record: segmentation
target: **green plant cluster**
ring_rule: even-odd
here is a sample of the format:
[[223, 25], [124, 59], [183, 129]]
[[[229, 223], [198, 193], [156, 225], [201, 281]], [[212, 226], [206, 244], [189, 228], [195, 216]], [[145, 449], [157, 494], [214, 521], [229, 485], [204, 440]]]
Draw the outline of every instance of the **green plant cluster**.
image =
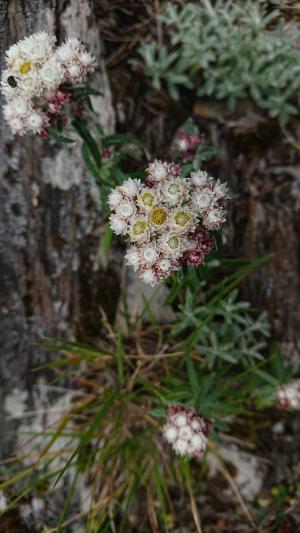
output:
[[216, 306], [212, 309], [204, 303], [198, 305], [195, 301], [195, 294], [188, 289], [185, 302], [180, 308], [173, 334], [177, 335], [184, 332], [192, 331], [190, 339], [197, 349], [205, 358], [209, 367], [212, 368], [218, 358], [231, 363], [242, 364], [246, 366], [263, 358], [262, 353], [266, 345], [266, 338], [269, 334], [269, 326], [265, 312], [257, 317], [250, 314], [250, 302], [237, 301], [237, 290], [233, 291]]
[[145, 74], [151, 78], [153, 85], [158, 90], [161, 86], [161, 80], [165, 81], [171, 98], [178, 99], [180, 86], [195, 90], [199, 96], [210, 96], [220, 99], [228, 99], [229, 108], [233, 111], [239, 99], [251, 97], [259, 108], [266, 110], [270, 117], [277, 117], [282, 124], [286, 123], [291, 117], [299, 112], [298, 96], [300, 87], [300, 56], [299, 41], [300, 33], [298, 29], [288, 27], [277, 9], [268, 10], [264, 0], [252, 1], [236, 1], [218, 0], [213, 3], [208, 0], [178, 6], [174, 3], [167, 3], [160, 18], [165, 25], [167, 45], [159, 46], [153, 41], [141, 44], [139, 51], [142, 57]]
[[[203, 461], [194, 469], [188, 460], [174, 456], [161, 439], [160, 428], [165, 421], [168, 404], [180, 404], [195, 408], [197, 412], [213, 421], [210, 450], [227, 482], [230, 474], [218, 453], [218, 444], [224, 433], [232, 434], [231, 422], [250, 415], [254, 408], [258, 409], [274, 404], [276, 388], [291, 376], [283, 367], [280, 354], [275, 347], [269, 348], [261, 339], [268, 337], [269, 329], [265, 316], [251, 316], [249, 303], [238, 301], [235, 289], [246, 274], [270, 258], [265, 257], [253, 262], [228, 260], [212, 258], [207, 265], [189, 269], [172, 279], [167, 302], [180, 309], [173, 323], [161, 325], [153, 315], [151, 299], [145, 299], [143, 311], [134, 319], [124, 305], [123, 312], [125, 327], [111, 326], [103, 316], [102, 323], [103, 333], [96, 346], [59, 339], [45, 341], [44, 347], [62, 355], [46, 367], [54, 371], [55, 381], [69, 379], [74, 385], [74, 401], [69, 411], [64, 412], [55, 425], [34, 436], [29, 435], [28, 444], [11, 465], [11, 476], [0, 485], [0, 491], [10, 491], [12, 496], [6, 512], [22, 500], [44, 488], [47, 492], [66, 475], [72, 480], [55, 531], [61, 532], [78, 521], [78, 517], [72, 515], [71, 504], [79, 476], [85, 471], [89, 476], [93, 497], [84, 519], [86, 532], [115, 530], [121, 532], [129, 531], [131, 510], [143, 494], [147, 505], [149, 515], [144, 517], [140, 531], [150, 531], [148, 525], [154, 518], [160, 531], [170, 531], [178, 519], [170, 502], [172, 487], [178, 486], [185, 498], [193, 501], [203, 478], [205, 465]], [[40, 452], [34, 461], [37, 440]]]

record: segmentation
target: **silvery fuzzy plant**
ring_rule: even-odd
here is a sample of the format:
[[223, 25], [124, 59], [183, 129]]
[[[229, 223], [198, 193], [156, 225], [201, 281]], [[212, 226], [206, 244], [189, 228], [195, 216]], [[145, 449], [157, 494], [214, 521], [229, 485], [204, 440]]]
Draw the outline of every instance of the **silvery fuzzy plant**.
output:
[[[230, 110], [235, 108], [238, 99], [251, 97], [257, 106], [263, 109], [273, 118], [277, 117], [283, 124], [299, 111], [300, 66], [299, 29], [287, 25], [276, 8], [268, 12], [265, 0], [243, 2], [219, 0], [213, 3], [208, 0], [201, 0], [196, 3], [188, 3], [181, 7], [168, 1], [159, 18], [164, 25], [167, 45], [159, 46], [153, 41], [142, 43], [139, 49], [145, 74], [150, 77], [155, 88], [160, 89], [162, 81], [166, 83], [170, 96], [177, 100], [180, 96], [180, 87], [194, 89], [199, 96], [210, 96], [220, 99], [227, 99]], [[141, 64], [134, 60], [132, 64]]]

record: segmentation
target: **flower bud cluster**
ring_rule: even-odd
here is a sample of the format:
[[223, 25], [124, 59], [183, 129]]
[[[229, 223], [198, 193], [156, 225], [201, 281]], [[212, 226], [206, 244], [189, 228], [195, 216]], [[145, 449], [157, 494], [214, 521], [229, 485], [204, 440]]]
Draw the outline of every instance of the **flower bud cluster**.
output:
[[188, 159], [192, 158], [203, 141], [203, 137], [199, 135], [195, 134], [190, 134], [183, 131], [180, 131], [176, 137], [174, 143], [174, 148], [178, 150], [184, 159]]
[[165, 439], [172, 447], [176, 454], [189, 457], [199, 457], [203, 455], [207, 445], [211, 426], [211, 422], [207, 419], [197, 416], [196, 411], [192, 408], [186, 408], [182, 406], [171, 405], [168, 409], [168, 414], [166, 423], [163, 427], [163, 435]]
[[126, 255], [127, 263], [137, 271], [143, 281], [153, 286], [162, 281], [184, 265], [196, 266], [202, 263], [207, 255], [213, 248], [214, 242], [207, 230], [217, 230], [225, 220], [224, 203], [228, 197], [226, 184], [212, 178], [202, 171], [192, 172], [188, 178], [181, 177], [181, 169], [179, 165], [155, 160], [147, 169], [147, 179], [142, 184], [140, 180], [130, 178], [121, 185], [112, 190], [108, 200], [110, 207], [113, 212], [110, 218], [110, 225], [115, 234], [128, 236], [132, 244]]
[[[75, 84], [85, 79], [88, 74], [94, 70], [94, 57], [86, 51], [80, 41], [75, 38], [69, 38], [60, 46], [55, 46], [55, 37], [51, 36], [45, 32], [39, 32], [28, 37], [11, 46], [6, 53], [7, 68], [3, 71], [1, 84], [7, 103], [4, 107], [4, 115], [13, 133], [24, 134], [28, 133], [45, 135], [45, 130], [65, 104], [70, 102], [71, 96], [69, 90]], [[64, 86], [68, 87], [68, 91], [64, 90]]]
[[277, 407], [281, 409], [291, 409], [300, 410], [300, 379], [297, 379], [285, 384], [278, 387], [276, 393]]

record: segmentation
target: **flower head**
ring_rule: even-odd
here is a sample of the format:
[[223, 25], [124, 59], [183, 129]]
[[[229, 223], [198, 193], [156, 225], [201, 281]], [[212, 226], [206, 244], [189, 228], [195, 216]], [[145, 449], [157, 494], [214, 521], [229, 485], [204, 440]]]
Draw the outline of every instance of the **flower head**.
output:
[[161, 282], [185, 264], [191, 266], [196, 266], [202, 263], [207, 255], [214, 247], [214, 242], [205, 228], [214, 229], [224, 221], [224, 213], [223, 206], [226, 194], [226, 188], [219, 182], [209, 177], [205, 172], [193, 173], [190, 177], [184, 178], [180, 177], [180, 167], [175, 164], [156, 160], [148, 166], [148, 177], [145, 184], [130, 178], [111, 192], [108, 198], [109, 205], [113, 211], [111, 219], [111, 227], [118, 234], [127, 234], [132, 244], [126, 256], [127, 263], [131, 265], [139, 274], [142, 279], [153, 286]]
[[137, 216], [135, 217], [134, 217], [131, 223], [129, 230], [129, 234], [133, 242], [145, 242], [149, 241], [150, 237], [150, 228], [148, 222], [148, 220], [143, 216]]
[[162, 188], [163, 201], [169, 205], [173, 205], [177, 203], [187, 197], [189, 190], [189, 185], [187, 180], [180, 178], [172, 178], [165, 181]]
[[276, 392], [277, 406], [281, 409], [289, 409], [300, 410], [300, 379], [297, 379], [280, 386]]
[[133, 197], [137, 195], [141, 184], [140, 180], [136, 179], [129, 178], [122, 184], [124, 185], [120, 186], [120, 191], [125, 195], [129, 197]]
[[189, 159], [196, 155], [195, 154], [198, 148], [202, 144], [203, 138], [198, 135], [194, 134], [190, 134], [183, 131], [180, 131], [177, 136], [174, 143], [175, 148], [180, 152], [184, 159]]
[[158, 202], [158, 197], [157, 193], [153, 189], [146, 187], [142, 187], [139, 194], [138, 195], [138, 202], [141, 209], [145, 211], [150, 211]]
[[154, 182], [158, 182], [162, 181], [166, 179], [168, 175], [168, 171], [167, 164], [161, 161], [157, 160], [153, 161], [155, 162], [149, 164], [148, 169], [148, 180]]
[[208, 420], [198, 416], [193, 408], [186, 408], [182, 406], [171, 405], [168, 409], [167, 421], [163, 427], [163, 435], [166, 441], [171, 445], [173, 449], [178, 455], [190, 457], [199, 457], [203, 455], [207, 446], [208, 438], [210, 432], [211, 422]]
[[112, 214], [109, 219], [111, 228], [118, 235], [125, 235], [127, 232], [128, 225], [126, 221], [121, 217], [117, 215]]
[[23, 57], [30, 61], [39, 63], [44, 61], [46, 59], [53, 53], [53, 49], [56, 39], [54, 36], [51, 36], [45, 32], [40, 32], [27, 37], [22, 41], [20, 41], [20, 51]]
[[[38, 32], [20, 41], [9, 48], [6, 53], [7, 69], [3, 71], [1, 86], [6, 99], [8, 107], [5, 117], [13, 133], [46, 135], [49, 119], [51, 124], [56, 115], [60, 112], [65, 104], [71, 101], [72, 84], [87, 77], [94, 68], [94, 59], [77, 39], [69, 39], [62, 45], [55, 47], [55, 37], [43, 32]], [[67, 92], [61, 88], [66, 82], [70, 85]]]

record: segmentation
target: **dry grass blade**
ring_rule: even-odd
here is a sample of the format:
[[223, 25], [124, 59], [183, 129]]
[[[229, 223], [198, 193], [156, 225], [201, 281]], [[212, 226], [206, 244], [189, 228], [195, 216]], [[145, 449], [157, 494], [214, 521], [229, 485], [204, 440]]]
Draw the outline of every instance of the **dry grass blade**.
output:
[[215, 450], [210, 450], [212, 451], [211, 458], [215, 463], [217, 467], [232, 489], [244, 513], [252, 527], [254, 531], [258, 531], [257, 527], [253, 520], [252, 516], [246, 504], [236, 483], [231, 475], [220, 459]]
[[149, 519], [152, 529], [154, 533], [160, 533], [158, 521], [155, 509], [155, 503], [153, 497], [153, 491], [149, 490], [147, 490], [147, 510]]
[[202, 533], [201, 522], [200, 516], [195, 499], [193, 495], [191, 495], [190, 498], [191, 504], [191, 508], [194, 521], [196, 526], [197, 532], [198, 533]]

